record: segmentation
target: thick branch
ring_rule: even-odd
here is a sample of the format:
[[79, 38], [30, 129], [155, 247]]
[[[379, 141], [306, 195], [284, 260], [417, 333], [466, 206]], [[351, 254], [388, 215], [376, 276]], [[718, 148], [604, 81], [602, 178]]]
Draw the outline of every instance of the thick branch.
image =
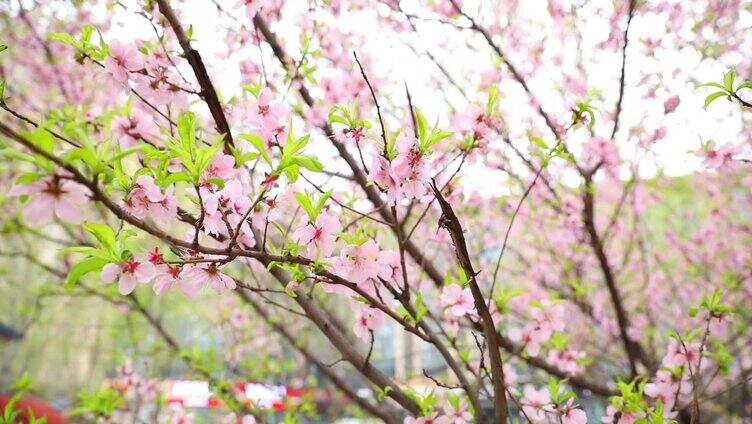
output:
[[439, 221], [439, 225], [448, 231], [453, 242], [457, 259], [468, 278], [476, 309], [480, 317], [486, 342], [489, 348], [489, 354], [494, 392], [494, 415], [496, 423], [506, 423], [508, 414], [503, 366], [501, 356], [499, 338], [492, 318], [485, 300], [476, 279], [477, 274], [474, 270], [468, 252], [461, 224], [450, 204], [446, 201], [434, 181], [432, 187], [435, 196], [442, 210], [442, 215]]
[[270, 327], [279, 334], [304, 357], [307, 361], [311, 363], [335, 386], [367, 412], [389, 424], [398, 424], [400, 421], [393, 411], [380, 407], [361, 397], [341, 378], [328, 366], [321, 361], [318, 357], [302, 344], [300, 340], [290, 333], [288, 329], [272, 318], [266, 310], [259, 304], [244, 290], [238, 290], [237, 293], [245, 302], [251, 306], [254, 310], [266, 323]]
[[157, 0], [160, 12], [164, 15], [176, 36], [185, 56], [193, 70], [197, 80], [201, 88], [201, 96], [207, 104], [214, 121], [220, 134], [224, 134], [226, 142], [233, 146], [233, 137], [227, 120], [213, 85], [204, 64], [198, 51], [192, 48], [191, 44], [184, 31], [181, 24], [170, 5], [168, 0]]
[[613, 272], [600, 237], [595, 226], [594, 213], [594, 187], [592, 183], [592, 176], [588, 174], [585, 179], [583, 206], [583, 222], [589, 237], [590, 245], [597, 259], [603, 275], [610, 298], [616, 314], [620, 337], [629, 360], [632, 376], [638, 375], [636, 364], [640, 360], [647, 368], [652, 369], [653, 362], [639, 344], [629, 339], [628, 333], [629, 323], [628, 314], [623, 305], [622, 299], [617, 287]]

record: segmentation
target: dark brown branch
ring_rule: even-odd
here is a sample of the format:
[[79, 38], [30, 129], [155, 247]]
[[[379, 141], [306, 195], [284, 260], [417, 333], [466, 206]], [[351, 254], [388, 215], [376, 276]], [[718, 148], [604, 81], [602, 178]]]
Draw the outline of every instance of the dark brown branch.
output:
[[432, 186], [433, 192], [442, 210], [442, 215], [439, 221], [439, 226], [447, 230], [453, 242], [456, 256], [459, 263], [469, 280], [469, 285], [474, 299], [475, 307], [480, 317], [486, 342], [488, 346], [494, 392], [494, 415], [496, 423], [506, 423], [508, 414], [508, 407], [506, 397], [506, 388], [500, 350], [500, 344], [497, 332], [487, 305], [476, 279], [477, 274], [474, 270], [468, 252], [461, 224], [451, 206], [444, 198], [434, 180]]
[[649, 369], [653, 369], [653, 362], [639, 344], [629, 339], [628, 333], [629, 323], [629, 318], [617, 286], [611, 265], [608, 260], [602, 241], [595, 225], [594, 212], [594, 186], [592, 182], [592, 175], [586, 173], [585, 178], [583, 205], [583, 222], [589, 237], [589, 243], [599, 263], [612, 304], [615, 311], [621, 340], [629, 360], [632, 377], [638, 376], [637, 361], [641, 362]]
[[619, 92], [614, 115], [614, 126], [611, 135], [611, 140], [613, 140], [618, 130], [620, 121], [620, 116], [622, 108], [625, 85], [626, 61], [627, 57], [626, 53], [628, 45], [628, 36], [631, 22], [633, 17], [636, 4], [636, 0], [629, 0], [629, 6], [626, 27], [623, 34], [624, 42], [622, 50], [622, 63], [619, 84]]
[[230, 128], [222, 107], [219, 100], [206, 68], [198, 51], [192, 48], [191, 44], [184, 31], [181, 24], [170, 5], [168, 0], [157, 0], [160, 12], [164, 15], [176, 36], [185, 56], [193, 70], [200, 87], [201, 87], [201, 96], [205, 101], [216, 124], [218, 132], [224, 135], [226, 144], [233, 145], [234, 142]]

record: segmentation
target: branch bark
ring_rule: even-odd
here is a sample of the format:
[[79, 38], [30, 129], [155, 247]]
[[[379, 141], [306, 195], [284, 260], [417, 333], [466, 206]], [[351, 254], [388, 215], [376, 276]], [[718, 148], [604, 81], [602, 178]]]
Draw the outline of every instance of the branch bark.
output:
[[447, 230], [453, 242], [457, 260], [468, 278], [476, 309], [480, 317], [488, 349], [494, 393], [494, 417], [496, 423], [506, 423], [508, 414], [508, 408], [506, 396], [506, 388], [504, 378], [503, 364], [501, 359], [500, 344], [497, 332], [487, 305], [476, 279], [477, 274], [474, 270], [468, 252], [461, 224], [451, 206], [444, 198], [434, 181], [431, 186], [442, 211], [442, 215], [439, 221], [439, 226]]
[[217, 130], [220, 134], [224, 134], [226, 143], [233, 146], [234, 140], [229, 125], [215, 90], [202, 59], [198, 51], [192, 48], [191, 44], [184, 31], [181, 24], [174, 11], [171, 7], [168, 0], [157, 0], [159, 10], [166, 19], [175, 34], [187, 60], [192, 68], [201, 89], [201, 96], [205, 101], [216, 124]]

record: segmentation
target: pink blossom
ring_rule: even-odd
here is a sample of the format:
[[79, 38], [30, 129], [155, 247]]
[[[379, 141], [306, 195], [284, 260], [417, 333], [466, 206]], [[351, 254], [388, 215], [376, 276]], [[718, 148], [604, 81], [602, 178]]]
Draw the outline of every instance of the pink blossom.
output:
[[118, 280], [118, 286], [120, 294], [125, 295], [129, 294], [134, 291], [138, 282], [147, 283], [154, 277], [156, 271], [154, 265], [149, 262], [140, 262], [132, 258], [120, 263], [110, 263], [104, 266], [101, 272], [101, 278], [104, 283], [112, 283]]
[[350, 245], [346, 246], [341, 250], [339, 258], [337, 258], [335, 269], [345, 278], [356, 283], [362, 283], [377, 276], [378, 272], [378, 266], [377, 261], [379, 250], [375, 242], [370, 239], [361, 245]]
[[562, 412], [561, 420], [563, 424], [587, 424], [587, 415], [584, 410], [578, 408], [574, 403], [574, 399], [570, 398], [564, 406]]
[[193, 280], [194, 287], [210, 284], [217, 293], [220, 293], [226, 289], [234, 290], [236, 286], [234, 279], [220, 272], [216, 263], [212, 262], [213, 263], [206, 263], [196, 264], [190, 267], [186, 267], [187, 269], [182, 276], [189, 280]]
[[421, 417], [406, 417], [403, 422], [405, 424], [448, 424], [450, 423], [449, 419], [445, 416], [440, 416], [435, 412], [432, 414], [427, 416]]
[[235, 166], [235, 160], [233, 156], [221, 153], [217, 153], [214, 157], [209, 166], [207, 167], [202, 176], [202, 181], [206, 182], [209, 178], [218, 178], [226, 181], [234, 178], [237, 173]]
[[443, 305], [450, 308], [450, 312], [457, 317], [461, 317], [469, 313], [474, 313], [475, 309], [473, 295], [468, 287], [464, 288], [456, 284], [451, 284], [444, 287], [441, 294], [440, 299]]
[[678, 95], [675, 95], [665, 100], [663, 105], [664, 107], [664, 114], [668, 114], [674, 112], [678, 106], [680, 102], [680, 99]]
[[328, 212], [324, 212], [319, 215], [316, 220], [315, 225], [310, 223], [298, 228], [294, 233], [294, 237], [299, 244], [307, 246], [307, 253], [310, 258], [325, 257], [331, 256], [335, 247], [336, 238], [335, 234], [341, 227], [337, 216]]
[[159, 210], [156, 215], [163, 215], [173, 210], [176, 211], [176, 205], [174, 205], [174, 200], [166, 201], [166, 197], [155, 183], [152, 177], [144, 174], [138, 177], [131, 190], [125, 199], [125, 207], [135, 218], [143, 219], [147, 213], [155, 211], [157, 208], [170, 210]]
[[153, 119], [139, 109], [133, 109], [129, 116], [123, 116], [113, 119], [111, 126], [113, 135], [119, 139], [119, 144], [122, 149], [130, 148], [139, 145], [141, 139], [151, 142], [160, 136], [159, 129]]
[[520, 400], [524, 413], [534, 421], [539, 422], [545, 420], [547, 411], [548, 413], [551, 409], [551, 399], [547, 389], [536, 389], [530, 385], [526, 385], [523, 390], [523, 396]]
[[105, 69], [112, 75], [114, 79], [124, 85], [128, 83], [128, 75], [129, 71], [136, 71], [143, 68], [143, 59], [135, 44], [123, 44], [117, 40], [112, 40], [109, 45], [109, 55], [104, 62]]
[[717, 148], [716, 147], [713, 141], [709, 142], [704, 150], [697, 154], [704, 157], [703, 166], [710, 168], [720, 168], [733, 160], [733, 156], [738, 153], [736, 147], [730, 143], [726, 143]]
[[[606, 416], [602, 417], [601, 420], [602, 423], [611, 424], [616, 424], [618, 421], [618, 424], [634, 424], [638, 419], [643, 417], [644, 414], [640, 412], [635, 412], [619, 411], [611, 405], [608, 405], [606, 412]], [[617, 413], [619, 418], [617, 420]]]
[[353, 329], [354, 333], [362, 340], [366, 341], [370, 341], [370, 332], [376, 329], [376, 328], [384, 323], [384, 315], [380, 310], [361, 304], [355, 304], [355, 323]]
[[464, 400], [460, 400], [456, 408], [450, 404], [447, 404], [444, 408], [445, 413], [449, 423], [454, 424], [466, 424], [472, 420], [472, 416], [468, 410], [467, 404]]
[[83, 214], [80, 208], [88, 201], [88, 190], [82, 186], [69, 180], [63, 179], [58, 176], [53, 176], [27, 185], [15, 186], [8, 192], [8, 196], [15, 196], [28, 195], [29, 199], [24, 206], [23, 211], [24, 218], [29, 224], [42, 225], [50, 222], [54, 216], [60, 219], [77, 225], [83, 221]]

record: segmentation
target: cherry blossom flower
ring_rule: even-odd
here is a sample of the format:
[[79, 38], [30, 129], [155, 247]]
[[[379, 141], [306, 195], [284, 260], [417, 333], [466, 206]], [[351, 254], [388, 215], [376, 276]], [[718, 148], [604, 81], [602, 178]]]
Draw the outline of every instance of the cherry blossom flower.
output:
[[378, 272], [378, 266], [377, 262], [379, 249], [375, 242], [371, 239], [360, 245], [350, 245], [346, 246], [341, 250], [340, 255], [337, 259], [335, 268], [347, 279], [356, 283], [362, 283], [377, 276]]
[[678, 95], [674, 95], [665, 100], [663, 104], [664, 108], [664, 114], [668, 114], [674, 112], [678, 106], [680, 102], [680, 99]]
[[147, 283], [154, 277], [156, 271], [154, 265], [149, 262], [140, 262], [132, 258], [119, 263], [110, 263], [104, 266], [101, 272], [101, 278], [103, 282], [108, 283], [118, 282], [119, 294], [126, 295], [134, 291], [138, 282]]
[[328, 212], [323, 212], [316, 219], [315, 225], [310, 223], [300, 227], [296, 230], [293, 236], [300, 245], [306, 245], [309, 258], [327, 257], [331, 256], [334, 250], [336, 242], [336, 238], [335, 233], [341, 229], [341, 225], [337, 216]]
[[446, 416], [450, 424], [464, 424], [468, 423], [472, 420], [472, 416], [468, 410], [467, 403], [463, 400], [459, 400], [456, 408], [450, 404], [445, 405], [444, 410]]
[[7, 194], [11, 197], [15, 196], [28, 195], [29, 199], [24, 206], [23, 211], [24, 218], [29, 224], [42, 225], [50, 222], [54, 216], [60, 219], [77, 225], [83, 221], [83, 215], [81, 208], [88, 200], [88, 190], [83, 186], [55, 175], [30, 184], [14, 186]]
[[122, 116], [114, 118], [112, 122], [111, 127], [113, 134], [119, 141], [120, 147], [124, 149], [130, 148], [139, 145], [141, 140], [152, 141], [158, 138], [160, 134], [159, 129], [154, 120], [145, 113], [139, 109], [135, 108], [131, 111], [130, 116]]
[[124, 201], [126, 209], [136, 218], [143, 219], [149, 212], [154, 211], [158, 208], [171, 209], [166, 211], [159, 210], [157, 213], [160, 217], [171, 212], [172, 208], [176, 211], [176, 206], [173, 208], [174, 201], [169, 201], [165, 202], [166, 197], [155, 183], [153, 178], [148, 175], [140, 175], [137, 179]]
[[404, 424], [448, 424], [450, 423], [449, 419], [445, 416], [440, 416], [436, 411], [430, 415], [422, 417], [409, 417], [409, 416], [404, 419]]
[[644, 413], [638, 412], [619, 411], [612, 405], [608, 405], [606, 412], [606, 416], [601, 418], [601, 422], [607, 424], [633, 424], [640, 418], [644, 417]]
[[105, 59], [104, 64], [106, 70], [117, 81], [124, 85], [127, 84], [129, 77], [128, 75], [129, 71], [136, 71], [143, 68], [143, 59], [135, 44], [124, 44], [117, 40], [114, 40], [109, 43], [109, 56]]
[[546, 417], [546, 413], [551, 411], [551, 399], [548, 390], [544, 388], [540, 389], [536, 389], [530, 385], [526, 385], [523, 390], [523, 396], [520, 400], [524, 414], [532, 420], [536, 422], [544, 421]]
[[355, 309], [355, 323], [353, 327], [354, 334], [362, 340], [369, 341], [370, 339], [370, 331], [374, 330], [384, 322], [384, 314], [378, 309], [357, 303], [354, 307]]
[[587, 415], [584, 410], [581, 409], [574, 405], [574, 399], [570, 398], [567, 402], [562, 408], [562, 412], [561, 419], [562, 424], [587, 424]]
[[211, 178], [218, 178], [227, 181], [235, 177], [237, 173], [235, 166], [235, 160], [233, 156], [219, 153], [214, 156], [212, 161], [202, 175], [202, 181], [205, 182]]
[[468, 286], [464, 288], [456, 284], [451, 284], [444, 287], [441, 294], [440, 299], [442, 303], [445, 307], [449, 307], [451, 314], [457, 317], [461, 317], [467, 314], [471, 314], [475, 312], [474, 299]]
[[704, 157], [703, 166], [710, 168], [720, 168], [733, 160], [733, 156], [737, 153], [737, 148], [730, 143], [726, 143], [716, 148], [715, 143], [711, 141], [707, 145], [703, 151], [698, 152], [699, 156]]
[[193, 284], [196, 286], [202, 286], [208, 284], [218, 293], [222, 292], [226, 289], [234, 290], [236, 286], [234, 279], [220, 272], [216, 263], [212, 262], [208, 263], [195, 264], [190, 267], [186, 266], [186, 271], [182, 276], [188, 280], [193, 280]]

